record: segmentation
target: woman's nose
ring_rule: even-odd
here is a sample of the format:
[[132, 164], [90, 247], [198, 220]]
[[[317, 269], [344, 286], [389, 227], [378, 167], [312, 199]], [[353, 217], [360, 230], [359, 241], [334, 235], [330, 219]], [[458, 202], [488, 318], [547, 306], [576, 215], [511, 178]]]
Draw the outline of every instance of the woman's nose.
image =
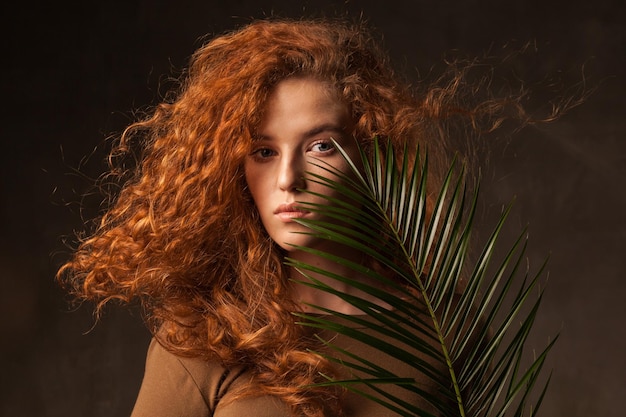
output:
[[300, 158], [289, 158], [282, 161], [277, 181], [279, 188], [284, 191], [295, 191], [298, 189], [304, 189], [306, 186], [306, 182], [304, 178], [305, 172], [305, 161]]

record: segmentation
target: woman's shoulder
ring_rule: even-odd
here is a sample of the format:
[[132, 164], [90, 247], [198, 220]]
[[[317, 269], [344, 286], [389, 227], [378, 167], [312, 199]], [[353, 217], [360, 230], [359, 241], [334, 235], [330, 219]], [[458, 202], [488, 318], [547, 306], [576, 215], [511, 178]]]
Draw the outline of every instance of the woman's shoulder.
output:
[[184, 415], [190, 417], [210, 416], [223, 417], [242, 415], [237, 413], [246, 412], [251, 415], [256, 415], [259, 410], [268, 410], [267, 414], [260, 415], [276, 416], [289, 415], [280, 413], [286, 410], [283, 404], [270, 397], [246, 396], [239, 400], [231, 401], [230, 393], [245, 391], [247, 385], [252, 386], [251, 374], [242, 366], [226, 368], [216, 361], [180, 356], [169, 351], [153, 338], [148, 349], [144, 377], [140, 391], [131, 417], [161, 417], [176, 415]]
[[203, 416], [212, 415], [219, 401], [228, 390], [228, 386], [243, 373], [244, 369], [232, 369], [228, 370], [215, 361], [207, 361], [200, 358], [191, 358], [179, 356], [169, 351], [158, 342], [157, 338], [153, 338], [148, 349], [144, 376], [140, 391], [131, 417], [170, 415]]

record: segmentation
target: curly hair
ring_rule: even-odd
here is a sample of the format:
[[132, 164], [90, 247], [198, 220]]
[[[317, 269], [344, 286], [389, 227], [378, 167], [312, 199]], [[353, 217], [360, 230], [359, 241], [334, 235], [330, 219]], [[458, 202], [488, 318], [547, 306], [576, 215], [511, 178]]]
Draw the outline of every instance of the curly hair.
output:
[[111, 152], [111, 161], [130, 152], [135, 142], [142, 143], [142, 158], [93, 233], [80, 241], [72, 258], [60, 268], [57, 277], [80, 299], [95, 301], [97, 312], [110, 300], [140, 300], [161, 343], [176, 354], [218, 360], [226, 366], [245, 363], [254, 372], [260, 391], [281, 397], [297, 413], [309, 416], [321, 415], [328, 404], [338, 410], [340, 393], [330, 388], [301, 388], [319, 381], [320, 371], [331, 376], [335, 371], [329, 362], [309, 351], [312, 342], [295, 322], [292, 313], [297, 308], [288, 296], [288, 284], [280, 248], [271, 241], [261, 223], [247, 188], [242, 168], [271, 91], [278, 82], [292, 76], [310, 76], [330, 83], [350, 106], [354, 123], [354, 136], [365, 145], [375, 137], [388, 139], [399, 145], [420, 143], [427, 146], [435, 174], [447, 166], [448, 146], [440, 122], [454, 113], [463, 113], [454, 100], [460, 76], [447, 85], [416, 94], [392, 72], [387, 57], [362, 24], [325, 21], [262, 20], [210, 41], [196, 51], [174, 97], [156, 106], [149, 116], [128, 126]]

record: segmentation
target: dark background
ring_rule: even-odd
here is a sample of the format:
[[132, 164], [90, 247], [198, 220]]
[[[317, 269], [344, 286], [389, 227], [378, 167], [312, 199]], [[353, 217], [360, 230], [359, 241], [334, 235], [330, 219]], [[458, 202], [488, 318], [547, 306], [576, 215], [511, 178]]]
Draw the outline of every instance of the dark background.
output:
[[454, 50], [476, 57], [490, 50], [497, 56], [503, 44], [521, 45], [531, 41], [531, 52], [501, 65], [531, 86], [539, 85], [530, 104], [546, 103], [557, 94], [550, 83], [573, 95], [584, 81], [588, 91], [595, 90], [584, 103], [549, 126], [527, 129], [511, 139], [494, 142], [485, 173], [482, 218], [486, 221], [515, 196], [517, 200], [506, 234], [511, 236], [528, 223], [530, 238], [529, 262], [536, 267], [551, 253], [548, 288], [531, 344], [541, 348], [557, 331], [562, 334], [547, 364], [555, 370], [542, 416], [622, 416], [626, 405], [624, 298], [626, 294], [625, 220], [626, 92], [626, 10], [622, 0], [519, 1], [456, 0], [318, 1], [209, 1], [165, 2], [131, 0], [98, 2], [28, 2], [3, 6], [1, 86], [2, 110], [1, 139], [2, 198], [0, 220], [1, 329], [0, 412], [2, 416], [128, 416], [140, 383], [148, 337], [136, 309], [110, 308], [95, 327], [89, 305], [70, 310], [67, 298], [52, 280], [56, 269], [68, 253], [61, 241], [96, 213], [96, 199], [79, 197], [89, 191], [90, 180], [104, 169], [105, 137], [122, 129], [132, 118], [131, 111], [155, 103], [168, 84], [166, 76], [185, 66], [190, 53], [201, 44], [199, 37], [237, 27], [253, 17], [362, 14], [382, 35], [395, 62], [411, 76], [426, 73]]

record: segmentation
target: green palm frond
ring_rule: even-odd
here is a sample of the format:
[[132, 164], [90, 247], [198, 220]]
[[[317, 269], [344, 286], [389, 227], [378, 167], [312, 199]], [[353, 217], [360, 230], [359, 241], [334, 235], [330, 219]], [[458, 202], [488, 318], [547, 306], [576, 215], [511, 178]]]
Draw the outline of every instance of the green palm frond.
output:
[[[288, 258], [287, 264], [296, 268], [306, 277], [300, 283], [337, 296], [362, 311], [364, 315], [347, 315], [317, 307], [326, 314], [299, 314], [304, 325], [346, 336], [394, 358], [429, 379], [436, 390], [425, 390], [410, 377], [389, 372], [382, 364], [357, 356], [327, 340], [327, 357], [350, 370], [352, 376], [343, 380], [328, 379], [327, 384], [339, 384], [384, 406], [402, 416], [429, 416], [433, 414], [388, 392], [385, 387], [395, 385], [418, 396], [444, 416], [509, 416], [534, 415], [545, 394], [547, 383], [533, 396], [533, 390], [553, 341], [528, 365], [524, 348], [541, 300], [536, 294], [541, 271], [531, 276], [525, 266], [526, 239], [524, 231], [498, 264], [492, 265], [498, 238], [509, 210], [505, 210], [475, 261], [470, 263], [468, 255], [478, 192], [467, 195], [462, 170], [451, 167], [433, 204], [427, 205], [428, 158], [399, 157], [389, 144], [384, 148], [376, 140], [370, 160], [361, 148], [361, 160], [355, 162], [335, 143], [351, 168], [351, 172], [342, 172], [318, 162], [328, 175], [309, 174], [309, 179], [340, 193], [344, 199], [321, 195], [329, 204], [307, 204], [306, 209], [323, 215], [320, 220], [298, 219], [311, 230], [309, 234], [361, 251], [373, 261], [371, 266], [342, 258], [340, 254], [325, 252], [307, 247], [296, 248], [335, 262], [368, 279], [352, 279]], [[336, 290], [334, 286], [315, 278], [320, 275], [347, 284], [381, 301], [374, 302]]]

